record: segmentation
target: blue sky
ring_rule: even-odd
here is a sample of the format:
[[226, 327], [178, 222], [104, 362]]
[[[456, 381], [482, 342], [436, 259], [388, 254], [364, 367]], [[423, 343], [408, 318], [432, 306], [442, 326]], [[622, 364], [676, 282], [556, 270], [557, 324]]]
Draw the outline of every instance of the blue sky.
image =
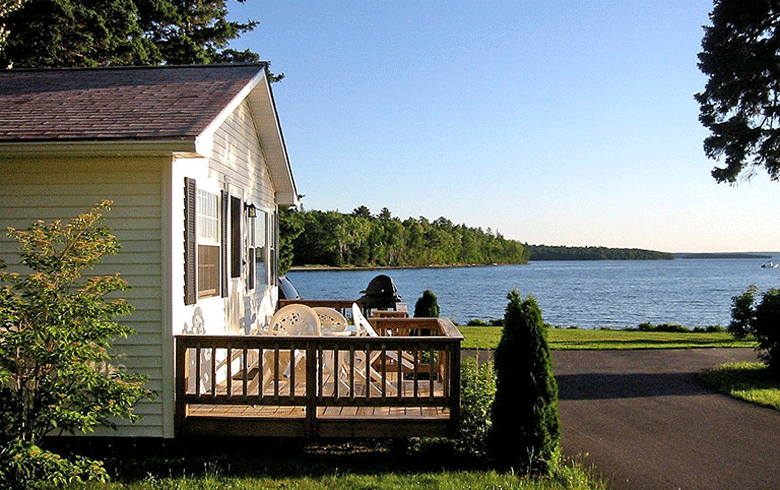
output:
[[587, 2], [548, 0], [509, 1], [281, 2], [250, 0], [244, 4], [228, 3], [233, 20], [257, 19], [261, 25], [232, 44], [236, 48], [250, 48], [287, 77], [273, 89], [294, 174], [305, 208], [349, 212], [363, 204], [377, 214], [384, 206], [400, 218], [424, 216], [431, 220], [444, 216], [457, 223], [500, 231], [506, 237], [533, 244], [648, 248], [665, 251], [715, 251], [780, 250], [780, 183], [770, 181], [763, 171], [735, 187], [716, 183], [709, 174], [715, 163], [704, 156], [701, 143], [708, 133], [700, 126], [694, 94], [702, 89], [706, 79], [696, 67], [702, 32], [713, 3], [704, 0], [610, 1]]

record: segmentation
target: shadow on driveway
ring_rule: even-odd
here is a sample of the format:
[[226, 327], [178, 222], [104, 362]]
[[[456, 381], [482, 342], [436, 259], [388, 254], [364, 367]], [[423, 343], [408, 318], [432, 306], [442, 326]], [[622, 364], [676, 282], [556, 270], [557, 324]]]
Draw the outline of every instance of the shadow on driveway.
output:
[[667, 396], [693, 396], [712, 393], [709, 390], [695, 382], [696, 373], [668, 373], [648, 374], [642, 373], [628, 374], [583, 373], [556, 376], [559, 386], [559, 400], [587, 400]]

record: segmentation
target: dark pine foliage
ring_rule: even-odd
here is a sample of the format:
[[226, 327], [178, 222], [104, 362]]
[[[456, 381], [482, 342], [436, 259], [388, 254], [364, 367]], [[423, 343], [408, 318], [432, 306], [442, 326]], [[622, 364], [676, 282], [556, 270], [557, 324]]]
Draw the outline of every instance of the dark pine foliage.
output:
[[420, 298], [416, 301], [414, 312], [414, 317], [421, 318], [437, 318], [440, 313], [440, 309], [436, 295], [430, 290], [425, 290]]
[[731, 311], [732, 321], [728, 328], [729, 332], [736, 338], [743, 338], [749, 335], [754, 335], [758, 342], [757, 349], [759, 353], [759, 358], [769, 367], [774, 379], [780, 379], [780, 290], [773, 288], [761, 295], [761, 301], [756, 305], [756, 297], [760, 294], [756, 286], [750, 286], [743, 294], [732, 298], [732, 306]]
[[555, 468], [558, 462], [560, 450], [560, 421], [557, 408], [558, 388], [554, 377], [552, 359], [540, 308], [533, 297], [529, 296], [523, 301], [516, 289], [508, 294], [509, 303], [505, 312], [505, 325], [495, 355], [496, 385], [495, 399], [492, 408], [492, 430], [489, 441], [490, 452], [500, 468], [518, 471], [544, 474]]

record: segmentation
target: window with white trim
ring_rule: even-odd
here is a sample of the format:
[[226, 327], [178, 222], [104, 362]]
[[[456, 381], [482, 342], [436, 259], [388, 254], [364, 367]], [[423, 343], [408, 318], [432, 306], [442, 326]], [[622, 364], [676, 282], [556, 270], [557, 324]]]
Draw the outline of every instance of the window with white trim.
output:
[[197, 208], [197, 285], [197, 298], [205, 298], [220, 295], [220, 265], [221, 255], [220, 241], [221, 233], [220, 218], [221, 214], [220, 205], [220, 195], [211, 193], [199, 188], [197, 193], [198, 197]]

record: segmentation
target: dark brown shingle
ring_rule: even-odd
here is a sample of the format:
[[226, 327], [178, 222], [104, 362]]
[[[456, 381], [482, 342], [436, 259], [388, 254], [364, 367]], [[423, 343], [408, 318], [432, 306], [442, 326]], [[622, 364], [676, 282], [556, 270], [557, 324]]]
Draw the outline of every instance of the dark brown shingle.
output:
[[161, 67], [42, 70], [16, 70], [0, 71], [0, 142], [29, 141], [108, 140], [189, 138], [197, 136], [220, 112], [263, 68], [263, 64], [243, 64], [239, 65], [208, 65], [177, 67]]

